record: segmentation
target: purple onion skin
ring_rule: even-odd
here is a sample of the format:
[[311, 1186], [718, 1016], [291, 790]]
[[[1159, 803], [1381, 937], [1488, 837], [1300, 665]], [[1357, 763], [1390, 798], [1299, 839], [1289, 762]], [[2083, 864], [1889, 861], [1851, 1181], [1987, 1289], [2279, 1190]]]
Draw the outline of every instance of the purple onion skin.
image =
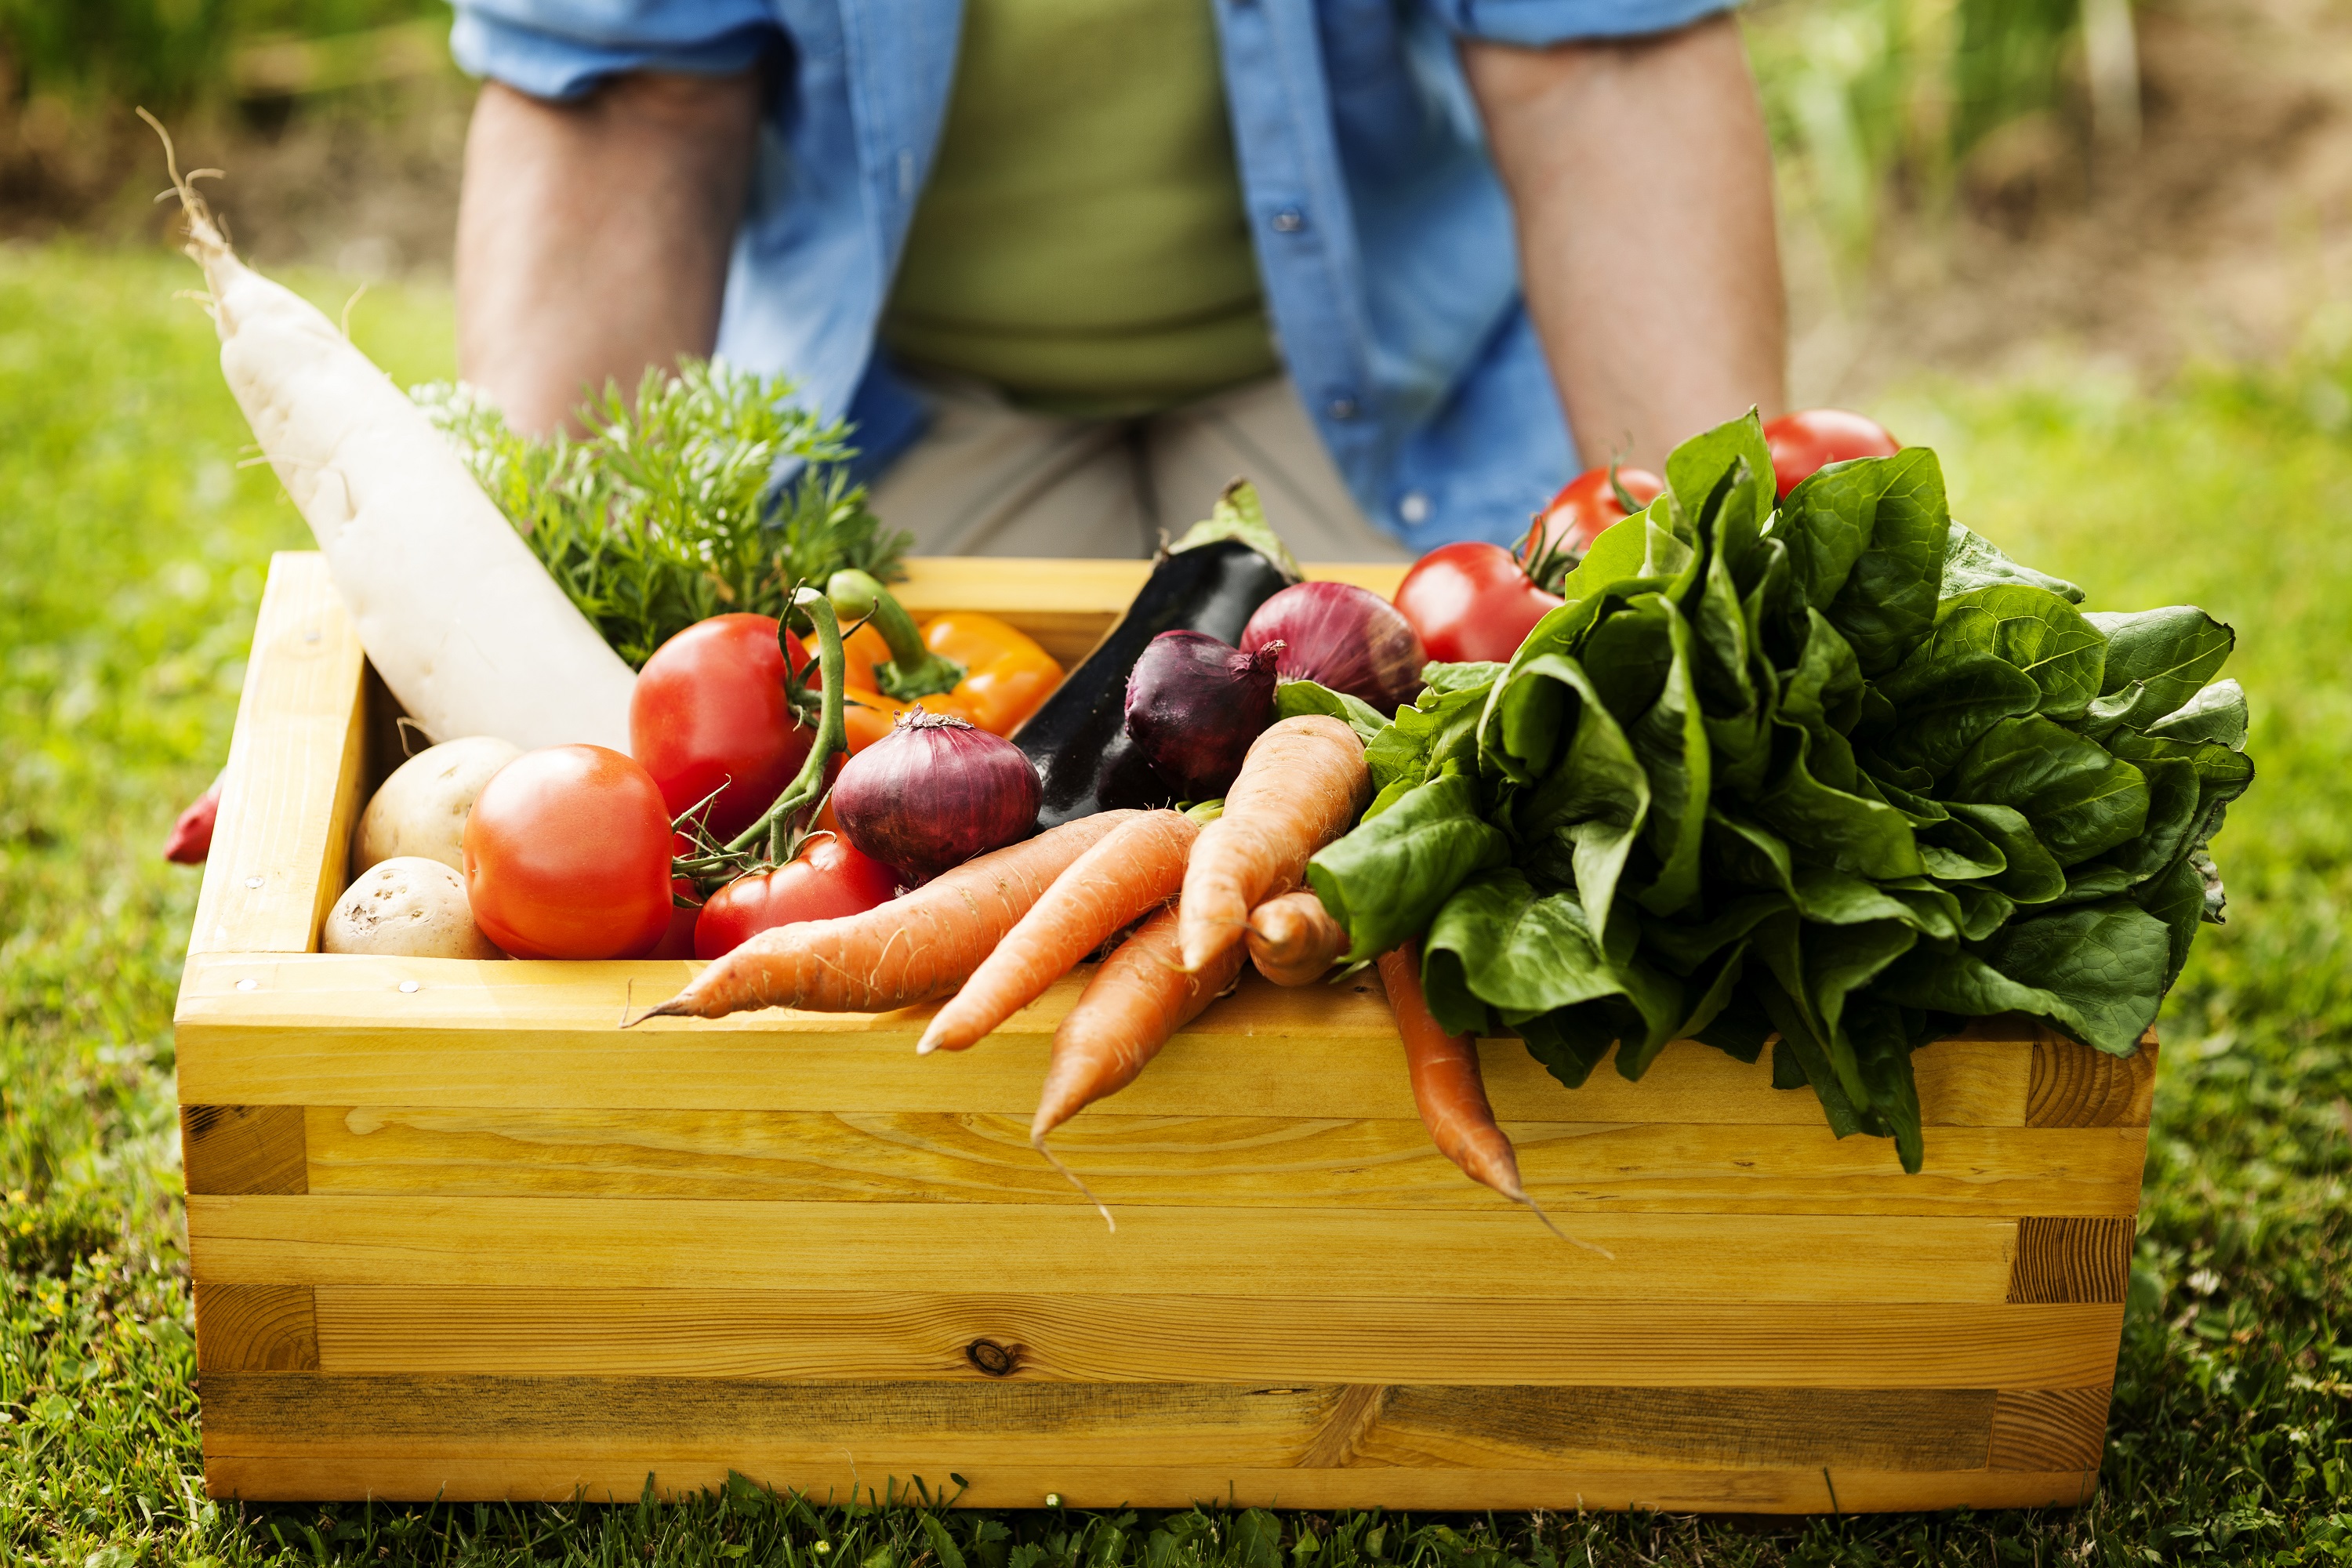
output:
[[1318, 581], [1298, 584], [1277, 592], [1259, 607], [1244, 627], [1240, 647], [1250, 653], [1268, 645], [1284, 644], [1277, 671], [1283, 679], [1311, 679], [1330, 689], [1359, 697], [1387, 716], [1412, 700], [1423, 686], [1419, 675], [1427, 658], [1417, 634], [1393, 605], [1360, 586], [1338, 582]]
[[1033, 830], [1040, 803], [1040, 784], [1033, 763], [1013, 743], [953, 717], [916, 710], [901, 717], [891, 733], [847, 760], [842, 766], [830, 798], [843, 834], [853, 847], [897, 871], [910, 885], [917, 885], [982, 854], [1021, 839]]
[[1169, 631], [1151, 639], [1130, 673], [1125, 706], [1126, 731], [1153, 765], [1186, 800], [1206, 800], [1223, 795], [1234, 779], [1251, 742], [1272, 723], [1280, 644], [1271, 644], [1255, 653], [1244, 653], [1211, 637], [1192, 631]]

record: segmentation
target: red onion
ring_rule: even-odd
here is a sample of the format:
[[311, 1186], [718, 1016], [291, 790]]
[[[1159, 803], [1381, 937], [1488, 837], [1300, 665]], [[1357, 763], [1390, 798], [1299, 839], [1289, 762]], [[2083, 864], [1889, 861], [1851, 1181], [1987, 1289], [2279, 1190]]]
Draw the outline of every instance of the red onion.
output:
[[1250, 743], [1273, 721], [1276, 664], [1284, 645], [1273, 643], [1245, 654], [1211, 637], [1189, 630], [1160, 633], [1148, 644], [1129, 676], [1125, 708], [1126, 731], [1160, 773], [1186, 799], [1205, 800], [1222, 795], [1235, 777]]
[[971, 858], [1024, 837], [1034, 826], [1040, 800], [1040, 782], [1029, 759], [1010, 742], [952, 716], [932, 714], [919, 708], [899, 717], [892, 733], [853, 756], [842, 767], [832, 794], [833, 809], [850, 847], [898, 872], [911, 884], [929, 879]]
[[1340, 582], [1317, 581], [1297, 584], [1276, 593], [1257, 609], [1244, 630], [1240, 647], [1247, 652], [1286, 645], [1277, 665], [1281, 678], [1311, 679], [1330, 689], [1359, 697], [1387, 716], [1412, 700], [1422, 689], [1420, 672], [1427, 659], [1422, 642], [1408, 621], [1391, 604], [1365, 589]]

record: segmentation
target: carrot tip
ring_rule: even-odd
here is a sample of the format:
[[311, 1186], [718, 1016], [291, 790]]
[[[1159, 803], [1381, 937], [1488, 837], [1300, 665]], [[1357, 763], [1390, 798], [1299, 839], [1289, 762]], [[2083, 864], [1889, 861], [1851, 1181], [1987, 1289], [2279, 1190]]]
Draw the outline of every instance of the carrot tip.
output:
[[1561, 1240], [1596, 1254], [1611, 1261], [1615, 1261], [1615, 1254], [1605, 1247], [1571, 1236], [1560, 1229], [1524, 1189], [1506, 1191], [1502, 1194], [1527, 1206], [1544, 1226]]
[[632, 1017], [625, 1017], [619, 1026], [622, 1029], [631, 1028], [649, 1018], [667, 1016], [694, 1016], [684, 994], [667, 1002], [652, 1006]]
[[1069, 1181], [1103, 1217], [1108, 1229], [1115, 1234], [1117, 1227], [1112, 1214], [1078, 1176], [1047, 1147], [1043, 1131], [1034, 1131], [1032, 1138], [1033, 1147], [1061, 1174]]

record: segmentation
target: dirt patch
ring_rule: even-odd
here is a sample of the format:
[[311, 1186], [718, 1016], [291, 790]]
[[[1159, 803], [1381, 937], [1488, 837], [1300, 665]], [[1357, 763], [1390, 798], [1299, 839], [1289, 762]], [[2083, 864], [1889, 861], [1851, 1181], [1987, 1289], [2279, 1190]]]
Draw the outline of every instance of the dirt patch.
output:
[[[265, 267], [297, 262], [328, 266], [362, 278], [447, 273], [454, 238], [457, 195], [472, 86], [455, 78], [345, 93], [308, 105], [279, 100], [177, 117], [171, 125], [184, 167], [216, 167], [227, 173], [205, 186], [241, 249]], [[72, 111], [52, 100], [0, 110], [0, 237], [45, 239], [70, 233], [113, 242], [167, 237], [172, 209], [152, 200], [165, 184], [162, 151], [152, 132], [130, 111]]]
[[2077, 138], [2045, 121], [1997, 133], [1969, 162], [1961, 209], [1938, 227], [1899, 221], [1886, 238], [1860, 307], [1841, 312], [1823, 277], [1797, 267], [1794, 391], [1802, 402], [1866, 401], [1876, 388], [1921, 370], [1992, 376], [2053, 354], [2093, 359], [2157, 380], [2191, 358], [2265, 359], [2293, 350], [2352, 286], [2352, 14], [2307, 0], [2173, 0], [2139, 15], [2145, 130], [2137, 153], [2095, 160]]

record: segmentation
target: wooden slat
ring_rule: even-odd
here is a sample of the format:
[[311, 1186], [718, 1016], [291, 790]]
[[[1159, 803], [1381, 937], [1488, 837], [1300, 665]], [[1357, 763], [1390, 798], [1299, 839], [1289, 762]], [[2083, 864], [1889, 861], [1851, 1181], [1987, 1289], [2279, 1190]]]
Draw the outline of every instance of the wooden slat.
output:
[[[1027, 1118], [968, 1112], [632, 1111], [313, 1107], [307, 1111], [310, 1191], [360, 1194], [685, 1196], [802, 1201], [1070, 1202], [1071, 1187], [1029, 1145]], [[2086, 1207], [2133, 1214], [2146, 1142], [2138, 1129], [1935, 1129], [1924, 1173], [1906, 1176], [1884, 1141], [1836, 1138], [1825, 1128], [1513, 1121], [1507, 1124], [1528, 1189], [1550, 1211], [2022, 1215]], [[1420, 1121], [1262, 1117], [1146, 1117], [1096, 1110], [1057, 1133], [1057, 1152], [1108, 1204], [1297, 1205], [1305, 1204], [1486, 1209], [1495, 1200], [1437, 1152]]]
[[2044, 1031], [2033, 1045], [2026, 1122], [2032, 1127], [2145, 1127], [2149, 1123], [2158, 1051], [2156, 1031], [2150, 1028], [2134, 1056], [2120, 1058]]
[[[540, 1459], [472, 1451], [426, 1458], [339, 1451], [270, 1458], [205, 1457], [207, 1495], [260, 1501], [372, 1497], [387, 1500], [636, 1501], [650, 1475], [659, 1496], [689, 1496], [725, 1486], [731, 1470], [777, 1490], [800, 1490], [821, 1501], [911, 1491], [909, 1475], [926, 1475], [929, 1495], [975, 1508], [1036, 1508], [1051, 1495], [1070, 1508], [1182, 1507], [1191, 1503], [1307, 1509], [1372, 1508], [1457, 1511], [1472, 1500], [1486, 1508], [1804, 1514], [1840, 1510], [1850, 1512], [2077, 1506], [2095, 1494], [2096, 1471], [2033, 1474], [1980, 1469], [1943, 1472], [1823, 1471], [1811, 1469], [1641, 1469], [1624, 1466], [1528, 1470], [1352, 1468], [1247, 1470], [1232, 1468], [928, 1465], [919, 1471], [867, 1468], [853, 1455], [803, 1466], [772, 1463], [754, 1452], [732, 1461], [653, 1453], [616, 1462]], [[947, 1474], [951, 1469], [971, 1484], [961, 1490]]]
[[427, 1453], [466, 1447], [540, 1458], [608, 1458], [651, 1451], [719, 1458], [755, 1447], [789, 1464], [822, 1463], [847, 1448], [862, 1466], [1000, 1464], [1284, 1468], [1343, 1451], [1364, 1468], [1514, 1469], [1579, 1464], [1948, 1470], [1983, 1467], [1996, 1394], [1991, 1390], [1919, 1390], [1394, 1386], [1375, 1399], [1358, 1388], [1307, 1385], [714, 1382], [707, 1380], [355, 1377], [225, 1373], [204, 1383], [204, 1435], [210, 1454], [286, 1455], [364, 1443], [379, 1453]]
[[2125, 1299], [2136, 1222], [2131, 1217], [2071, 1216], [2020, 1218], [2008, 1299], [2014, 1302], [2121, 1302]]
[[305, 1114], [300, 1107], [182, 1104], [180, 1113], [185, 1192], [205, 1194], [299, 1194], [308, 1191]]
[[1137, 1293], [1179, 1292], [1212, 1282], [1223, 1294], [1286, 1297], [1394, 1297], [1406, 1279], [1496, 1300], [1575, 1294], [1591, 1300], [1906, 1302], [1998, 1302], [2009, 1287], [2016, 1222], [1980, 1218], [1575, 1215], [1570, 1233], [1614, 1255], [1607, 1258], [1551, 1238], [1522, 1208], [1426, 1212], [1415, 1216], [1402, 1251], [1398, 1216], [1382, 1210], [1129, 1207], [1112, 1236], [1088, 1205], [810, 1204], [705, 1200], [352, 1197], [190, 1196], [187, 1211], [194, 1278], [216, 1282], [598, 1287], [677, 1281], [725, 1288]]
[[1630, 1386], [2105, 1387], [2114, 1376], [2121, 1307], [2103, 1305], [1905, 1305], [1786, 1302], [1762, 1312], [1748, 1302], [1624, 1302], [1568, 1298], [1515, 1300], [1497, 1311], [1471, 1298], [1288, 1300], [1213, 1294], [1056, 1295], [889, 1291], [321, 1286], [316, 1290], [320, 1366], [332, 1373], [542, 1375], [643, 1375], [863, 1381], [983, 1380], [972, 1351], [1013, 1378], [1067, 1382], [1209, 1382], [1614, 1384]]
[[[1149, 561], [909, 557], [906, 577], [892, 591], [911, 612], [919, 617], [952, 609], [981, 610], [1003, 618], [1035, 637], [1067, 668], [1080, 660], [1129, 605], [1150, 574]], [[1304, 567], [1309, 577], [1349, 582], [1391, 598], [1405, 568], [1391, 563], [1307, 563]]]
[[1994, 1469], [2021, 1471], [2081, 1468], [2095, 1469], [2102, 1460], [2111, 1389], [2102, 1386], [2083, 1388], [2003, 1390], [1999, 1394], [1992, 1420], [1989, 1462]]
[[320, 1366], [313, 1293], [310, 1287], [277, 1285], [199, 1285], [194, 1287], [198, 1371], [208, 1378], [215, 1373], [317, 1372]]
[[361, 696], [363, 651], [319, 553], [281, 552], [272, 556], [223, 782], [221, 802], [190, 942], [190, 954], [238, 952], [301, 953], [312, 948], [320, 921], [343, 885], [342, 872], [351, 828], [359, 809], [364, 741]]
[[[177, 1035], [183, 1099], [250, 1104], [448, 1106], [1032, 1114], [1053, 1030], [1081, 992], [1087, 971], [1073, 973], [972, 1050], [917, 1058], [911, 1049], [929, 1008], [872, 1016], [766, 1012], [712, 1021], [658, 1019], [622, 1031], [620, 1018], [671, 994], [692, 970], [683, 963], [488, 963], [316, 955], [293, 960], [217, 958], [191, 963], [181, 994]], [[1415, 1118], [1391, 1014], [1370, 984], [1283, 989], [1251, 977], [1175, 1038], [1114, 1107], [1126, 1115], [1255, 1115], [1275, 1105], [1300, 1117]], [[1769, 1062], [1744, 1064], [1694, 1041], [1671, 1045], [1638, 1084], [1603, 1068], [1575, 1091], [1561, 1087], [1514, 1040], [1488, 1040], [1480, 1052], [1495, 1110], [1506, 1120], [1820, 1126], [1822, 1112], [1810, 1092], [1771, 1089]], [[2018, 1019], [1989, 1019], [1913, 1057], [1925, 1121], [1931, 1126], [2022, 1126], [2034, 1030]]]

